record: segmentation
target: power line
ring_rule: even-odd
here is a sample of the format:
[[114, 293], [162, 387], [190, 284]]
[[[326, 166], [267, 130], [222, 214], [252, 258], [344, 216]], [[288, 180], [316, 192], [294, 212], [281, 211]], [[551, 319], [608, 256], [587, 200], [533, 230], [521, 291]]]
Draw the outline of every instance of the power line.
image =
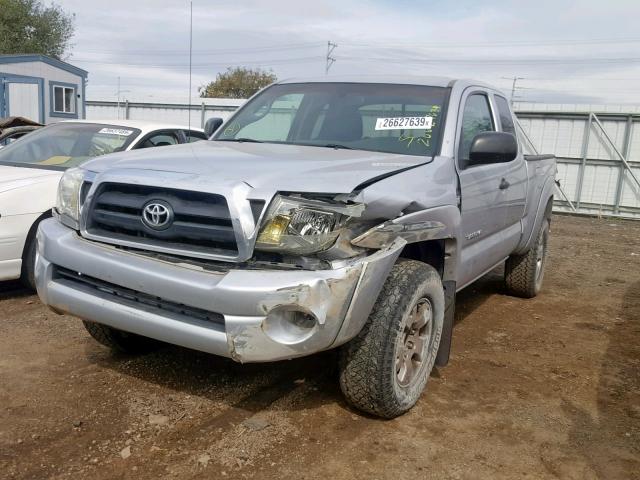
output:
[[455, 64], [478, 65], [543, 65], [585, 64], [583, 65], [597, 64], [634, 63], [640, 62], [640, 57], [600, 58], [543, 58], [523, 59], [519, 58], [509, 59], [488, 58], [484, 59], [458, 58], [437, 58], [415, 57], [402, 57], [404, 58], [390, 57], [340, 56], [340, 59], [369, 62], [412, 64]]
[[[304, 49], [321, 47], [324, 42], [306, 42], [308, 43], [289, 44], [266, 46], [259, 46], [242, 48], [222, 49], [204, 49], [202, 50], [194, 49], [193, 53], [197, 55], [221, 55], [234, 53], [241, 53], [245, 52], [250, 53], [269, 51], [278, 51]], [[150, 49], [146, 50], [132, 49], [128, 49], [124, 51], [112, 50], [100, 50], [85, 49], [78, 53], [101, 54], [115, 54], [124, 56], [129, 55], [175, 55], [180, 56], [185, 54], [185, 50], [175, 49]]]
[[[435, 43], [431, 42], [420, 47], [423, 48], [470, 48], [503, 47], [538, 46], [577, 45], [621, 44], [628, 43], [640, 43], [640, 37], [632, 38], [608, 39], [549, 40], [544, 41], [535, 40], [513, 41], [477, 42], [471, 43]], [[415, 43], [376, 43], [340, 42], [346, 47], [359, 47], [382, 48], [386, 47], [415, 48]]]
[[[318, 59], [323, 59], [326, 57], [317, 55], [318, 56], [312, 56], [292, 58], [286, 58], [270, 60], [237, 60], [222, 62], [210, 62], [192, 65], [193, 69], [202, 68], [208, 68], [220, 66], [227, 66], [240, 63], [243, 65], [264, 66], [317, 62]], [[103, 65], [127, 66], [151, 68], [183, 68], [188, 67], [188, 63], [159, 64], [155, 63], [140, 63], [109, 61], [104, 61], [85, 59], [75, 59], [75, 62]]]

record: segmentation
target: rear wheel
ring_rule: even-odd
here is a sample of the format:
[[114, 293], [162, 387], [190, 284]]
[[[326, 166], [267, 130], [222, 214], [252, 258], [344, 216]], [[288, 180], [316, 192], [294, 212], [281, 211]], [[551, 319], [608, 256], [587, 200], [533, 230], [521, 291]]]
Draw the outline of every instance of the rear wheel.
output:
[[544, 276], [544, 270], [546, 263], [549, 232], [549, 220], [545, 219], [541, 227], [535, 242], [531, 249], [526, 253], [522, 255], [513, 255], [508, 258], [505, 264], [505, 282], [507, 289], [510, 294], [526, 298], [531, 298], [536, 296], [541, 289]]
[[135, 334], [123, 331], [101, 324], [83, 320], [84, 327], [94, 339], [103, 345], [115, 351], [125, 353], [142, 353], [150, 351], [158, 346], [158, 342], [152, 339]]
[[442, 333], [444, 314], [444, 292], [439, 274], [433, 267], [418, 261], [400, 261], [393, 268], [386, 281], [367, 322], [359, 334], [341, 349], [340, 372], [340, 386], [347, 400], [358, 409], [383, 418], [391, 418], [401, 415], [414, 406], [424, 389], [434, 364]]

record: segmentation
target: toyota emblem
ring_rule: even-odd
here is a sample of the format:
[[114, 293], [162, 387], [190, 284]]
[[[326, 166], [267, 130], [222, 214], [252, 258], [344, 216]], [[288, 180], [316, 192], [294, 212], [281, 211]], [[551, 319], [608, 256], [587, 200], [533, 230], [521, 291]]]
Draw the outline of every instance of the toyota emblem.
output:
[[157, 200], [152, 200], [143, 207], [142, 218], [143, 223], [150, 228], [156, 230], [162, 230], [168, 228], [172, 223], [174, 215], [172, 208], [168, 203]]

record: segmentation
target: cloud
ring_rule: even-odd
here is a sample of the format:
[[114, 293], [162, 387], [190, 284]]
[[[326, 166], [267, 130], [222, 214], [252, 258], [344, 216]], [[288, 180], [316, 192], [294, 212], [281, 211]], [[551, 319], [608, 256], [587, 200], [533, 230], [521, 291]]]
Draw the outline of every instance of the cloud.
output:
[[[193, 92], [228, 66], [243, 65], [270, 68], [280, 77], [323, 75], [327, 40], [336, 42], [334, 73], [402, 73], [472, 77], [509, 89], [510, 81], [501, 77], [524, 76], [517, 95], [528, 101], [586, 101], [604, 103], [640, 103], [640, 38], [630, 20], [640, 15], [640, 5], [635, 1], [602, 2], [591, 0], [492, 1], [462, 0], [453, 3], [440, 0], [351, 1], [321, 0], [306, 2], [283, 0], [234, 2], [194, 0], [194, 21]], [[119, 77], [128, 97], [139, 99], [150, 98], [167, 100], [186, 99], [188, 94], [189, 5], [187, 1], [151, 0], [136, 1], [112, 0], [96, 9], [96, 3], [82, 0], [58, 0], [64, 8], [76, 13], [77, 32], [71, 62], [90, 71], [89, 99], [114, 99]]]

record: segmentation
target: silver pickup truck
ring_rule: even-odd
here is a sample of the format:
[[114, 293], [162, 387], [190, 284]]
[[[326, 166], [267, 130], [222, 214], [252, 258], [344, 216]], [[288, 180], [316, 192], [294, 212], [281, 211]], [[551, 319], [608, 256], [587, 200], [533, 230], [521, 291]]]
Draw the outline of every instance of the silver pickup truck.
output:
[[434, 365], [445, 365], [449, 359], [456, 293], [504, 262], [506, 290], [522, 297], [533, 297], [540, 291], [545, 263], [556, 164], [552, 156], [526, 156], [519, 127], [502, 92], [479, 82], [438, 78], [374, 77], [327, 77], [281, 81], [257, 93], [226, 122], [211, 118], [206, 125], [212, 141], [100, 157], [65, 173], [60, 182], [55, 218], [40, 223], [36, 275], [39, 297], [55, 311], [80, 317], [89, 333], [99, 342], [113, 349], [132, 352], [150, 347], [154, 339], [246, 362], [287, 360], [340, 346], [340, 385], [348, 401], [361, 410], [386, 418], [403, 414], [417, 402]]

